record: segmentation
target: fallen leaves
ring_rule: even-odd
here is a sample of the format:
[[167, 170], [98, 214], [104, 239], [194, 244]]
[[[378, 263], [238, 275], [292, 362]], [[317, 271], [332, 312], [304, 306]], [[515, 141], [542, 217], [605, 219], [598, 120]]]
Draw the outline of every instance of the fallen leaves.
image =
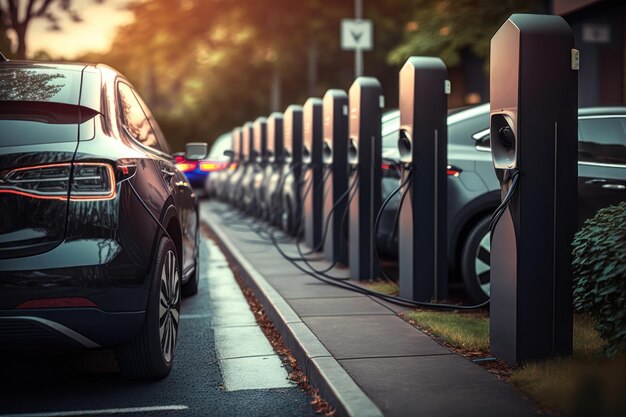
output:
[[305, 374], [301, 369], [296, 359], [284, 343], [280, 334], [269, 317], [267, 316], [261, 303], [255, 296], [252, 290], [246, 286], [241, 276], [238, 264], [236, 264], [226, 249], [207, 227], [202, 227], [203, 231], [219, 245], [225, 255], [236, 281], [240, 287], [247, 301], [256, 321], [274, 349], [281, 359], [288, 373], [289, 378], [301, 388], [306, 393], [312, 398], [311, 404], [316, 412], [326, 417], [333, 417], [336, 412], [328, 402], [322, 398], [317, 388], [311, 387]]

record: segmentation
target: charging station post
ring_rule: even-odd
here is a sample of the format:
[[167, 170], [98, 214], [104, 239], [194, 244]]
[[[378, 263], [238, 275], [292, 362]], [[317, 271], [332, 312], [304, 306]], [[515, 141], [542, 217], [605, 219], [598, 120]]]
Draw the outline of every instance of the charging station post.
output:
[[348, 207], [349, 196], [344, 195], [348, 189], [348, 167], [347, 163], [348, 135], [348, 96], [344, 90], [332, 89], [326, 92], [323, 99], [323, 163], [325, 172], [323, 174], [325, 178], [323, 201], [323, 225], [329, 224], [324, 241], [324, 251], [325, 259], [330, 262], [339, 262], [348, 266], [348, 249], [346, 243], [347, 227], [342, 227], [342, 218]]
[[349, 123], [348, 158], [353, 180], [357, 181], [354, 197], [350, 204], [349, 213], [349, 253], [350, 273], [351, 279], [370, 280], [376, 278], [380, 269], [375, 261], [375, 250], [376, 238], [374, 228], [375, 217], [381, 205], [381, 159], [382, 155], [381, 132], [381, 121], [384, 98], [382, 88], [378, 80], [371, 77], [358, 77], [349, 89]]
[[398, 231], [398, 255], [400, 294], [404, 298], [427, 302], [432, 300], [443, 299], [447, 296], [447, 177], [447, 96], [449, 89], [446, 66], [441, 59], [433, 57], [410, 57], [402, 68], [399, 75], [400, 117], [400, 127], [398, 145], [402, 167], [402, 182], [407, 181], [405, 190], [406, 196], [402, 195]]
[[252, 122], [249, 121], [244, 124], [242, 130], [245, 158], [245, 168], [242, 179], [237, 202], [244, 211], [248, 211], [252, 209], [251, 186], [255, 170], [256, 154], [254, 140], [254, 127]]
[[235, 164], [235, 169], [230, 174], [227, 179], [225, 188], [219, 197], [223, 200], [230, 202], [234, 202], [233, 193], [243, 170], [242, 163], [243, 158], [242, 155], [243, 150], [242, 147], [242, 131], [240, 127], [237, 127], [232, 130], [231, 139], [232, 137], [232, 150], [231, 163]]
[[253, 126], [254, 132], [254, 146], [256, 155], [255, 162], [255, 168], [251, 185], [251, 190], [253, 198], [252, 209], [252, 214], [264, 220], [267, 214], [267, 209], [264, 204], [264, 199], [262, 186], [266, 168], [268, 161], [267, 124], [267, 119], [264, 117], [258, 117], [254, 122]]
[[322, 100], [318, 98], [308, 98], [303, 107], [303, 146], [304, 186], [302, 206], [303, 210], [304, 234], [305, 243], [311, 248], [315, 250], [319, 249], [322, 243], [322, 214], [323, 196], [322, 153], [323, 128], [322, 115]]
[[271, 177], [267, 183], [266, 198], [266, 203], [269, 208], [268, 220], [274, 225], [279, 225], [278, 211], [275, 209], [277, 202], [275, 194], [276, 190], [281, 180], [284, 160], [285, 160], [283, 138], [283, 114], [279, 112], [273, 112], [267, 119], [268, 155], [268, 174]]
[[572, 354], [572, 296], [571, 245], [576, 228], [577, 202], [577, 69], [578, 51], [574, 49], [574, 37], [568, 24], [560, 16], [513, 14], [492, 38], [490, 80], [491, 102], [490, 124], [492, 156], [495, 170], [500, 180], [503, 203], [496, 212], [491, 239], [491, 283], [490, 340], [491, 352], [511, 364]]
[[283, 135], [286, 163], [286, 171], [283, 179], [281, 200], [282, 204], [281, 214], [282, 218], [281, 223], [284, 231], [294, 236], [298, 235], [300, 228], [301, 214], [302, 210], [301, 205], [301, 191], [300, 187], [302, 176], [302, 155], [303, 151], [302, 147], [303, 115], [302, 107], [298, 105], [289, 105], [285, 111], [283, 117]]

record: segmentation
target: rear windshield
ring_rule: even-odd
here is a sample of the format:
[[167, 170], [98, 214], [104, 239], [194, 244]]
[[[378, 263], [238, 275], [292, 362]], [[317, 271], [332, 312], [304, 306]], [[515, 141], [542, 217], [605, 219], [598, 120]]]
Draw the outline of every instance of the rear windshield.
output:
[[79, 105], [81, 79], [81, 70], [73, 69], [42, 67], [9, 65], [0, 67], [0, 101], [9, 102], [23, 101], [34, 102], [46, 102]]
[[97, 112], [80, 106], [54, 103], [26, 102], [0, 102], [0, 147], [9, 146], [32, 145], [47, 143], [69, 142], [78, 140], [78, 125], [94, 117]]

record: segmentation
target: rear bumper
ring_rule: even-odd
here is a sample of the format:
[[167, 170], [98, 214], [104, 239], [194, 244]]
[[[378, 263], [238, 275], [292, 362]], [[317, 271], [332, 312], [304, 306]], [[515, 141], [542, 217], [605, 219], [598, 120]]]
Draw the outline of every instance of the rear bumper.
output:
[[0, 311], [13, 310], [25, 301], [58, 298], [86, 298], [94, 303], [98, 309], [109, 313], [135, 311], [145, 311], [149, 286], [148, 274], [149, 259], [144, 259], [134, 247], [124, 250], [117, 241], [108, 239], [80, 239], [72, 241], [66, 241], [46, 253], [25, 257], [0, 260]]
[[92, 349], [113, 346], [129, 342], [138, 334], [144, 319], [145, 311], [108, 313], [95, 308], [58, 308], [49, 309], [0, 310], [0, 350], [59, 350]]

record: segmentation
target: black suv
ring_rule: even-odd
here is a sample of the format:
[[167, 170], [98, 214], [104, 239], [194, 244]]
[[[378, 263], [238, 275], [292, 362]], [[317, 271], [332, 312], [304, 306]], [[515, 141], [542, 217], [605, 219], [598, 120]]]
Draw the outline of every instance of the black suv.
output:
[[194, 294], [198, 289], [198, 215], [196, 198], [184, 175], [176, 169], [170, 148], [148, 108], [127, 80], [112, 68], [101, 65], [4, 61], [0, 63], [0, 337], [2, 349], [63, 349], [114, 347], [122, 374], [137, 378], [165, 377], [170, 371], [175, 353], [179, 321], [181, 293]]

